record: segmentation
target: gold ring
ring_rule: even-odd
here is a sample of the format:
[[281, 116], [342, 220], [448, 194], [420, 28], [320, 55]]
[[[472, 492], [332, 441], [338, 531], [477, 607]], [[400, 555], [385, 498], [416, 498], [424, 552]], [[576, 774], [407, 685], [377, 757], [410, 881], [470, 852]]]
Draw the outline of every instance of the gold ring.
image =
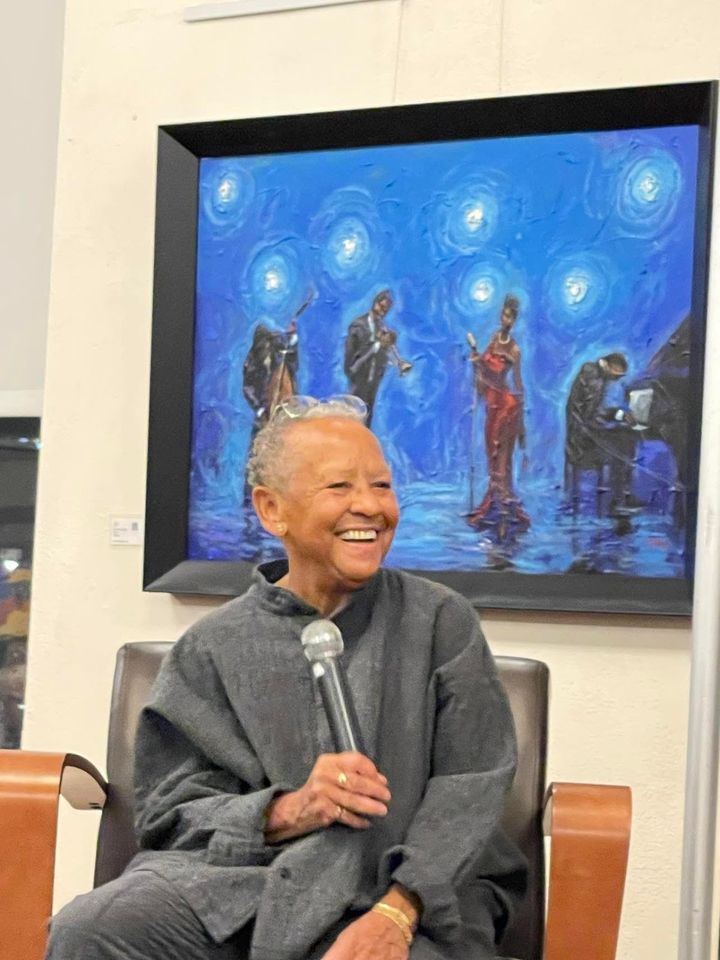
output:
[[345, 787], [348, 783], [348, 779], [347, 775], [344, 771], [340, 771], [337, 776], [337, 782], [341, 787]]
[[336, 820], [341, 820], [344, 812], [344, 808], [342, 806], [338, 805], [337, 804]]

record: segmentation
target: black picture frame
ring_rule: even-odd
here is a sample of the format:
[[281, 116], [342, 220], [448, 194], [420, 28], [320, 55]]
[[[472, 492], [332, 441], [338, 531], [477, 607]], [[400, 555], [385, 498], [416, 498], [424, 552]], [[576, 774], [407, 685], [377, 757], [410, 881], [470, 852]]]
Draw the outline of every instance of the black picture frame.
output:
[[467, 572], [414, 571], [458, 590], [479, 607], [617, 613], [688, 615], [691, 611], [706, 305], [717, 85], [714, 81], [415, 105], [301, 115], [160, 126], [158, 140], [153, 320], [145, 543], [143, 586], [149, 592], [235, 596], [249, 585], [252, 565], [245, 562], [187, 560], [187, 552], [193, 377], [198, 182], [201, 158], [289, 152], [462, 139], [624, 129], [692, 124], [700, 127], [700, 141], [692, 302], [691, 396], [689, 421], [690, 467], [688, 478], [686, 576], [682, 579], [579, 573], [548, 575], [495, 571]]

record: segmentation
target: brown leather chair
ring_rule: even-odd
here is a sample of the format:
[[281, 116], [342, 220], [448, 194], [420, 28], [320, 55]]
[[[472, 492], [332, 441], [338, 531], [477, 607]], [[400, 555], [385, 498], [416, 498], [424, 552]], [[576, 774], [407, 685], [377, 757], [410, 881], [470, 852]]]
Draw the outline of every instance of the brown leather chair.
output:
[[[505, 812], [504, 827], [526, 854], [530, 867], [530, 888], [525, 904], [506, 934], [498, 951], [503, 956], [527, 960], [611, 960], [615, 957], [627, 861], [630, 827], [630, 790], [626, 787], [555, 783], [545, 788], [549, 675], [545, 663], [499, 656], [496, 661], [512, 706], [519, 743], [519, 767]], [[43, 956], [51, 907], [58, 803], [61, 794], [76, 808], [102, 809], [95, 874], [96, 887], [118, 876], [136, 849], [132, 823], [132, 770], [135, 729], [168, 643], [137, 643], [124, 645], [118, 655], [112, 698], [107, 765], [108, 783], [90, 763], [75, 755], [0, 750], [0, 940], [2, 960], [39, 960]], [[551, 844], [548, 908], [546, 921], [543, 822]]]

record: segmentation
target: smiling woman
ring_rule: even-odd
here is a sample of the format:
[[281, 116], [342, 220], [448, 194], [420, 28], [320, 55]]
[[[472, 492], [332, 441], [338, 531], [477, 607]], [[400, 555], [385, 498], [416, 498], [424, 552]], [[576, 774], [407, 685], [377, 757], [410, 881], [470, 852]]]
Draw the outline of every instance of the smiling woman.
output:
[[[141, 850], [124, 875], [67, 906], [53, 922], [48, 960], [151, 960], [162, 942], [165, 955], [198, 960], [246, 960], [250, 941], [257, 960], [410, 960], [444, 960], [460, 957], [489, 960], [524, 892], [526, 872], [522, 857], [498, 826], [515, 769], [516, 746], [510, 709], [474, 611], [467, 601], [443, 586], [382, 566], [400, 518], [391, 473], [378, 440], [365, 425], [366, 405], [354, 397], [292, 397], [280, 404], [255, 438], [249, 472], [253, 504], [265, 531], [281, 541], [288, 558], [258, 565], [251, 588], [192, 627], [169, 652], [138, 727], [136, 754], [136, 820]], [[344, 640], [342, 659], [362, 750], [338, 750], [301, 642], [307, 627], [329, 617]]]
[[268, 425], [256, 438], [249, 469], [254, 507], [265, 530], [282, 541], [288, 558], [288, 573], [277, 583], [304, 599], [323, 614], [329, 614], [345, 604], [350, 594], [376, 573], [390, 548], [399, 516], [398, 504], [392, 487], [391, 473], [376, 437], [364, 425], [364, 404], [352, 396], [318, 403], [309, 398], [294, 398], [279, 407]]

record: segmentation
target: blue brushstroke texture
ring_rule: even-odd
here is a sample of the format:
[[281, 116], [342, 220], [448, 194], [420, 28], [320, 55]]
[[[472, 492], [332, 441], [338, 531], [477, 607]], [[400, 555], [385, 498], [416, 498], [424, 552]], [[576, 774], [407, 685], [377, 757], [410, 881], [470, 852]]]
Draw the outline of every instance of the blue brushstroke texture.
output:
[[[662, 443], [642, 443], [643, 471], [636, 472], [635, 492], [653, 501], [620, 535], [609, 519], [596, 517], [590, 494], [578, 516], [570, 516], [562, 503], [564, 408], [569, 388], [582, 363], [611, 351], [623, 351], [630, 360], [629, 383], [682, 320], [690, 308], [698, 141], [697, 127], [682, 127], [202, 160], [201, 167], [189, 558], [257, 560], [279, 554], [277, 543], [263, 533], [245, 502], [244, 470], [253, 415], [242, 395], [242, 366], [258, 321], [280, 331], [311, 290], [316, 296], [299, 321], [299, 391], [318, 396], [347, 392], [341, 356], [348, 323], [368, 308], [376, 291], [389, 286], [396, 302], [387, 322], [398, 331], [398, 352], [414, 366], [405, 378], [389, 367], [379, 392], [373, 424], [393, 468], [404, 516], [389, 560], [404, 567], [427, 569], [512, 569], [530, 574], [566, 572], [578, 558], [591, 558], [593, 569], [646, 576], [684, 576], [684, 531], [672, 525], [669, 500], [676, 467]], [[520, 347], [526, 392], [527, 466], [521, 471], [516, 451], [515, 487], [533, 521], [530, 530], [508, 543], [467, 527], [462, 515], [483, 496], [487, 475], [482, 439], [483, 404], [476, 409], [475, 490], [469, 491], [474, 398], [465, 332], [474, 332], [481, 350], [495, 329], [503, 297], [510, 291], [520, 298], [521, 311], [514, 333]]]

